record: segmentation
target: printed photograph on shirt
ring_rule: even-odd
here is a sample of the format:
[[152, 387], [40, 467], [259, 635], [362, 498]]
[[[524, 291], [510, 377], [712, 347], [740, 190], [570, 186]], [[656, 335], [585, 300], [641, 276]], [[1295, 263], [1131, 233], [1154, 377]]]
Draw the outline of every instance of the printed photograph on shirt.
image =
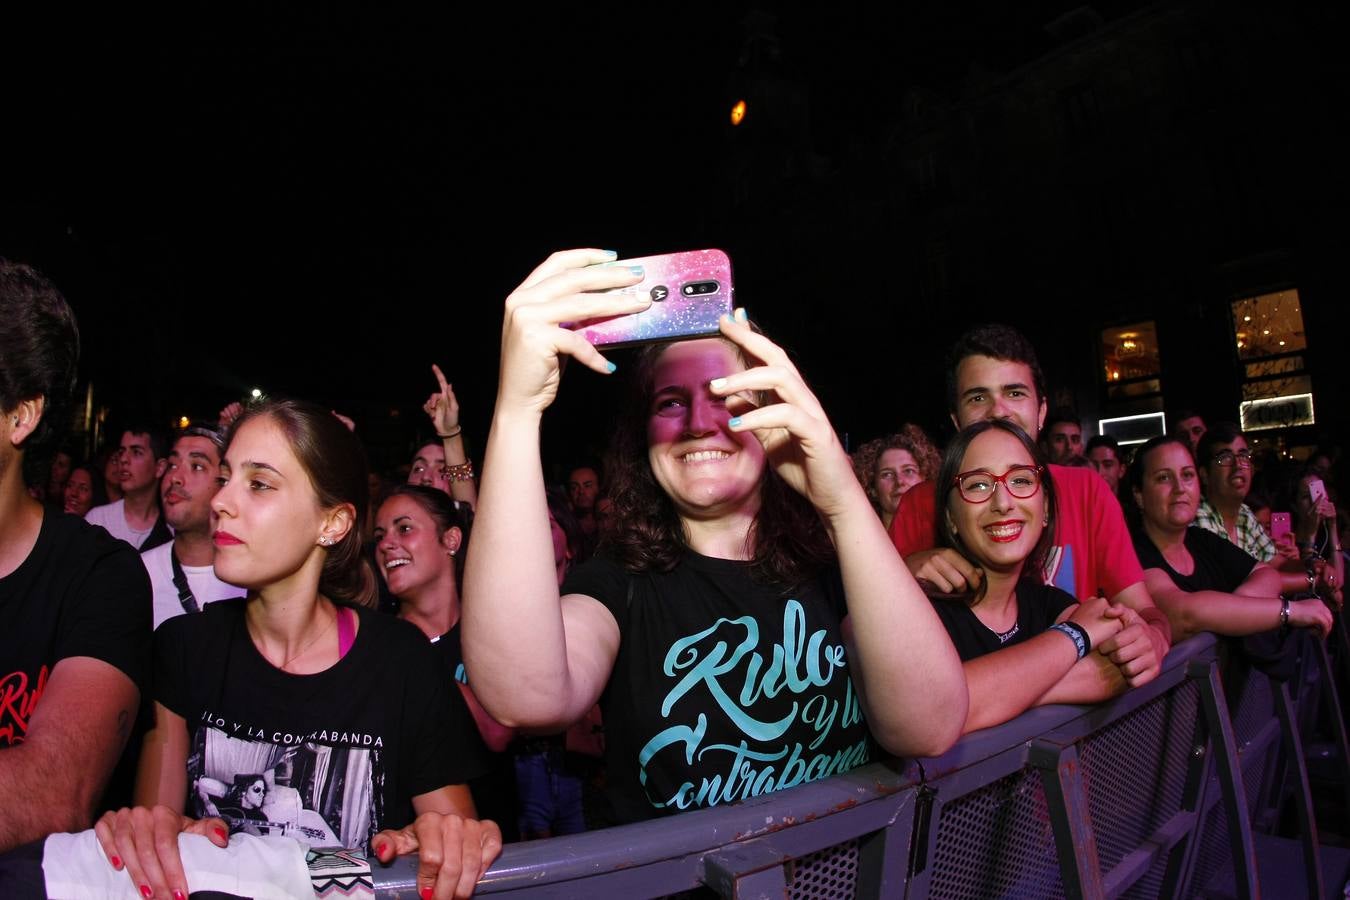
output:
[[197, 817], [219, 816], [229, 824], [231, 831], [263, 836], [284, 834], [312, 847], [363, 847], [378, 827], [381, 811], [373, 806], [374, 781], [383, 779], [379, 746], [352, 746], [383, 743], [372, 736], [330, 732], [296, 735], [246, 728], [247, 738], [232, 737], [208, 714], [202, 718], [212, 723], [196, 730], [196, 745], [188, 761], [191, 805]]

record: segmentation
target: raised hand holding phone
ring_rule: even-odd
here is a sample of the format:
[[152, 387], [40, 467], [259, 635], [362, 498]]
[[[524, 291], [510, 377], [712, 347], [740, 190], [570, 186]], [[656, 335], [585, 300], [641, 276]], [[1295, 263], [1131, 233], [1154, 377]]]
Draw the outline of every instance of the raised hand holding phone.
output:
[[616, 368], [579, 332], [558, 326], [565, 323], [617, 317], [642, 311], [652, 303], [647, 293], [610, 293], [615, 290], [639, 285], [645, 272], [638, 266], [601, 265], [615, 262], [617, 256], [613, 251], [582, 249], [556, 252], [535, 269], [507, 298], [503, 326], [501, 364], [496, 417], [524, 411], [539, 415], [554, 401], [561, 375], [560, 356], [572, 356], [592, 370], [606, 375]]
[[1292, 521], [1291, 514], [1287, 512], [1271, 512], [1271, 538], [1278, 545], [1281, 541], [1289, 536], [1291, 531]]
[[652, 305], [642, 311], [617, 317], [583, 320], [569, 325], [594, 346], [618, 348], [648, 343], [717, 335], [719, 331], [719, 318], [732, 313], [734, 294], [730, 259], [718, 248], [657, 255], [604, 263], [604, 267], [642, 269], [644, 279], [635, 285], [618, 289], [610, 293], [629, 294], [644, 290], [651, 295]]

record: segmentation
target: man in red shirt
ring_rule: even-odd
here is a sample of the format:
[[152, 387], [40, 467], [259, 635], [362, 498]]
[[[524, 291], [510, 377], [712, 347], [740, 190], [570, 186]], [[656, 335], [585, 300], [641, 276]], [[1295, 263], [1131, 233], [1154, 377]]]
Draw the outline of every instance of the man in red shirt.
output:
[[[1140, 685], [1156, 677], [1171, 641], [1166, 616], [1155, 606], [1144, 585], [1143, 574], [1123, 518], [1121, 506], [1102, 479], [1091, 469], [1050, 465], [1059, 505], [1054, 544], [1043, 574], [1046, 581], [1081, 599], [1099, 595], [1134, 609], [1145, 622], [1122, 630], [1101, 649], [1124, 670], [1131, 685]], [[1019, 425], [1035, 441], [1046, 418], [1045, 382], [1030, 342], [1016, 330], [1002, 325], [984, 325], [965, 333], [952, 348], [947, 373], [948, 402], [953, 422], [959, 428], [990, 418], [1007, 419]], [[926, 481], [909, 490], [889, 529], [892, 540], [915, 577], [926, 579], [943, 592], [961, 591], [980, 582], [982, 572], [954, 550], [936, 547], [935, 510], [939, 494], [949, 488]]]

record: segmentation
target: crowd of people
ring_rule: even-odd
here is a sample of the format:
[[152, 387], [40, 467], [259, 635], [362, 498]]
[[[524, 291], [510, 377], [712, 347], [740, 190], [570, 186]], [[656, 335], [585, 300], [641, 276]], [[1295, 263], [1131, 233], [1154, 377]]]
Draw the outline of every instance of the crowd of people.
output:
[[[127, 422], [114, 449], [80, 464], [60, 434], [78, 373], [79, 326], [56, 287], [28, 266], [0, 263], [0, 604], [10, 625], [0, 645], [7, 694], [0, 724], [0, 852], [92, 826], [107, 863], [147, 897], [186, 897], [180, 834], [227, 846], [232, 834], [291, 837], [309, 846], [360, 848], [381, 861], [416, 852], [423, 896], [466, 896], [504, 844], [732, 802], [840, 773], [884, 756], [938, 756], [964, 733], [1000, 724], [1041, 703], [1097, 703], [1157, 677], [1171, 644], [1201, 631], [1282, 640], [1295, 628], [1326, 637], [1341, 606], [1344, 563], [1329, 452], [1298, 464], [1254, 457], [1240, 429], [1186, 412], [1174, 432], [1130, 449], [1084, 430], [1069, 410], [1048, 415], [1046, 381], [1027, 337], [1002, 324], [972, 328], [951, 348], [945, 384], [955, 436], [941, 449], [914, 423], [847, 454], [821, 404], [788, 355], [738, 308], [715, 337], [646, 346], [624, 374], [566, 323], [643, 311], [642, 270], [613, 264], [613, 253], [578, 249], [551, 255], [506, 299], [497, 400], [480, 467], [468, 457], [455, 393], [439, 368], [425, 410], [429, 431], [396, 488], [369, 472], [358, 429], [343, 415], [301, 400], [265, 400], [167, 434], [153, 423]], [[550, 485], [540, 451], [542, 413], [555, 401], [566, 357], [629, 385], [605, 461], [583, 460]]]

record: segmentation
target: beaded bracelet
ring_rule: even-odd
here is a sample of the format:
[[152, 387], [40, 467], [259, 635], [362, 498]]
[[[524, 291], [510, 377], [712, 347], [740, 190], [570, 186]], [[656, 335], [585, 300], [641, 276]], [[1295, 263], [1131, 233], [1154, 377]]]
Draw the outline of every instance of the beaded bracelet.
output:
[[1078, 659], [1083, 659], [1090, 650], [1090, 639], [1085, 629], [1076, 623], [1069, 621], [1065, 621], [1052, 626], [1050, 630], [1057, 630], [1069, 637], [1075, 644], [1077, 651]]
[[444, 477], [450, 481], [460, 482], [472, 480], [474, 473], [472, 461], [466, 461], [465, 463], [453, 465], [445, 465], [442, 470]]

